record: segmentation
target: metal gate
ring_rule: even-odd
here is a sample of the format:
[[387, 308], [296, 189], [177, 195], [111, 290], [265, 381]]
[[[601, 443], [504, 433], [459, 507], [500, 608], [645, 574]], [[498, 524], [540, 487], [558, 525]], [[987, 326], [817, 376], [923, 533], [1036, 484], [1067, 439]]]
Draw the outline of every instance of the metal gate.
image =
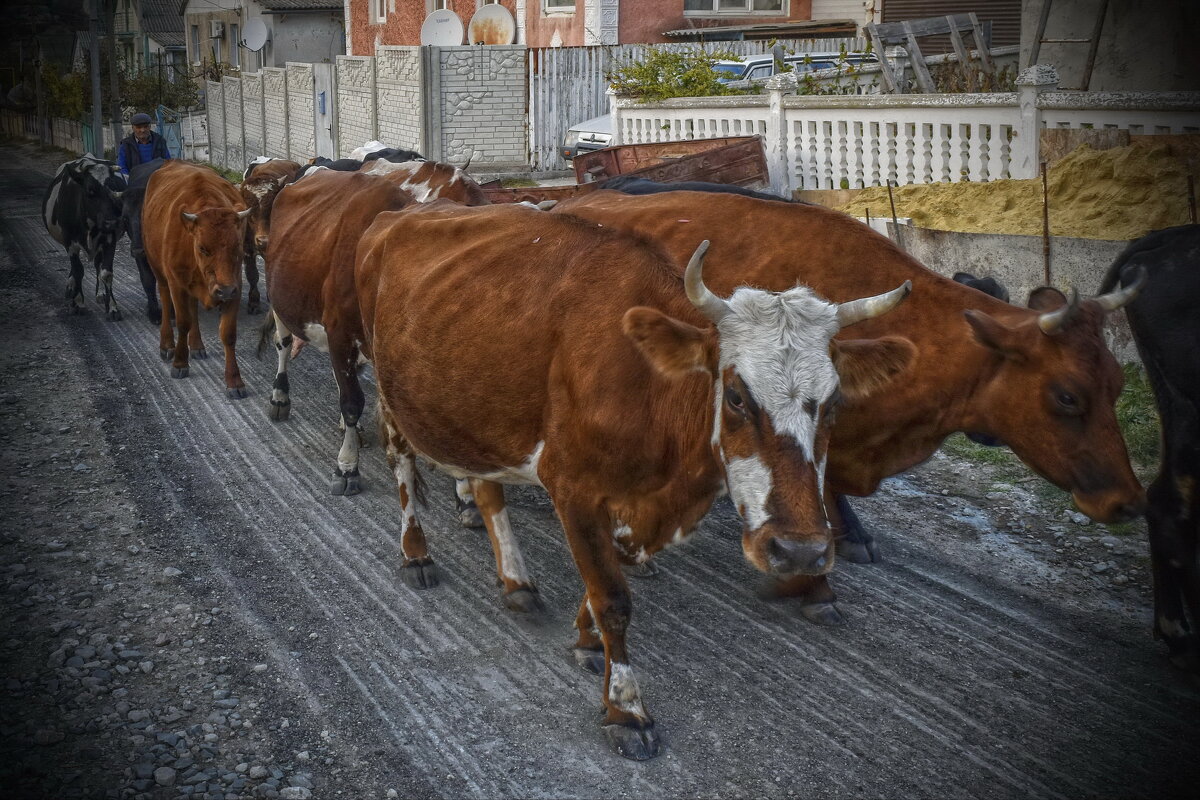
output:
[[180, 117], [180, 113], [159, 104], [156, 111], [156, 115], [158, 123], [158, 132], [165, 138], [169, 152], [173, 158], [183, 158], [183, 148]]

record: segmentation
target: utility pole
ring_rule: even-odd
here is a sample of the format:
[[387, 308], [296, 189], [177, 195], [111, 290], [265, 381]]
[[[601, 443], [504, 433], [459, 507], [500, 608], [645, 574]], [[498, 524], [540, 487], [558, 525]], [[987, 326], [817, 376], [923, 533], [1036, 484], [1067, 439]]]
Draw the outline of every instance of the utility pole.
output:
[[120, 65], [117, 57], [116, 38], [116, 24], [115, 20], [116, 6], [115, 0], [102, 0], [105, 4], [105, 16], [108, 28], [108, 46], [110, 78], [110, 101], [112, 130], [114, 145], [120, 141], [121, 137]]
[[93, 155], [103, 157], [104, 150], [103, 143], [103, 120], [101, 94], [100, 45], [100, 26], [99, 17], [101, 0], [91, 0], [91, 13], [89, 19], [90, 47], [90, 61], [92, 92], [92, 109]]

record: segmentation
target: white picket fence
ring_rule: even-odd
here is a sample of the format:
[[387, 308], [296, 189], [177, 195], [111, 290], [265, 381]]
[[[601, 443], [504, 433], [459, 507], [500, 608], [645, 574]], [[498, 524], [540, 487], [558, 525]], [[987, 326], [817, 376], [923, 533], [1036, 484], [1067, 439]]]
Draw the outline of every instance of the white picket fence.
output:
[[1039, 132], [1045, 128], [1112, 128], [1128, 130], [1131, 134], [1200, 133], [1200, 93], [1099, 93], [1061, 92], [1044, 80], [1029, 79], [1013, 93], [941, 95], [797, 96], [786, 93], [786, 81], [771, 79], [766, 95], [754, 96], [678, 99], [649, 104], [612, 97], [615, 145], [741, 135], [762, 135], [767, 152], [773, 190], [786, 194], [802, 189], [862, 188], [876, 185], [1012, 178], [1032, 178], [1039, 172]]
[[[569, 165], [560, 157], [559, 149], [570, 126], [607, 113], [609, 109], [607, 76], [619, 65], [643, 60], [651, 45], [632, 45], [529, 49], [527, 56], [529, 154], [532, 169], [539, 171], [569, 169]], [[721, 42], [655, 44], [653, 49], [690, 50], [699, 47], [708, 52], [727, 51], [739, 56], [758, 55], [771, 52], [772, 43], [768, 41], [727, 41]], [[795, 39], [778, 41], [786, 52], [837, 52], [842, 45], [849, 51], [862, 50], [865, 41], [854, 38], [834, 39]]]

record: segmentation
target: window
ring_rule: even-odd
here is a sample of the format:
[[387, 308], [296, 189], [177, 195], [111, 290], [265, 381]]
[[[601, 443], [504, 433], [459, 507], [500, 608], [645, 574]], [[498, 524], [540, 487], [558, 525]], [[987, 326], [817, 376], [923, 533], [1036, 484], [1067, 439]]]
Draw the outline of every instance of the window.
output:
[[574, 12], [576, 3], [575, 0], [543, 0], [545, 13], [561, 13]]
[[444, 10], [449, 8], [449, 0], [427, 0], [427, 12], [431, 13], [438, 10]]
[[235, 66], [240, 66], [240, 26], [237, 24], [230, 24], [230, 63]]
[[788, 13], [787, 0], [684, 0], [684, 10], [686, 15], [705, 16], [717, 14], [726, 15], [760, 15], [783, 16]]
[[222, 60], [222, 39], [219, 37], [214, 37], [211, 39], [212, 45], [212, 51], [214, 63], [220, 63]]
[[388, 6], [387, 0], [370, 0], [371, 16], [371, 22], [375, 24], [381, 24], [386, 22]]
[[191, 25], [190, 29], [191, 47], [194, 64], [199, 64], [201, 60], [200, 49], [199, 25]]

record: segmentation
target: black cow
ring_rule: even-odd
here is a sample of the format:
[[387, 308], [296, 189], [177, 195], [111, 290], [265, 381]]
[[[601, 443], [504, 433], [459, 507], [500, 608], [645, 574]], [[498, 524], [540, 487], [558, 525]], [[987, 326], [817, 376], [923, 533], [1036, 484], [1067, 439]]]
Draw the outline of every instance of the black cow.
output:
[[1164, 641], [1177, 665], [1200, 670], [1200, 549], [1197, 544], [1200, 515], [1200, 347], [1200, 225], [1185, 225], [1154, 232], [1130, 244], [1107, 271], [1100, 289], [1107, 292], [1117, 286], [1134, 287], [1147, 278], [1139, 294], [1125, 309], [1133, 337], [1155, 396], [1162, 427], [1162, 449], [1159, 473], [1147, 491], [1147, 517], [1155, 602], [1154, 636]]
[[163, 159], [159, 158], [151, 161], [136, 165], [131, 169], [124, 197], [123, 219], [125, 230], [129, 237], [131, 254], [137, 266], [141, 283], [147, 299], [146, 313], [149, 320], [156, 325], [161, 323], [161, 310], [159, 302], [155, 276], [146, 258], [142, 238], [142, 211], [146, 187], [153, 172], [167, 162]]
[[49, 234], [66, 249], [70, 258], [71, 268], [66, 291], [66, 300], [72, 313], [80, 313], [84, 307], [82, 250], [92, 259], [96, 276], [96, 300], [100, 303], [102, 283], [104, 306], [110, 320], [121, 320], [121, 315], [112, 292], [112, 271], [115, 246], [122, 233], [122, 195], [127, 185], [116, 164], [87, 154], [79, 159], [62, 164], [47, 188], [43, 203], [43, 220]]
[[672, 191], [694, 191], [737, 194], [759, 199], [783, 202], [796, 202], [782, 196], [750, 189], [736, 185], [699, 181], [688, 181], [668, 183], [658, 182], [635, 176], [626, 176], [622, 175], [606, 179], [599, 184], [598, 188], [615, 190], [626, 194], [637, 195], [646, 195]]
[[366, 163], [375, 160], [382, 159], [394, 163], [402, 163], [410, 161], [423, 161], [428, 160], [420, 154], [414, 151], [394, 148], [386, 148], [369, 153], [365, 156], [362, 162]]
[[991, 277], [979, 278], [969, 273], [963, 272], [956, 272], [953, 276], [953, 280], [976, 289], [1005, 302], [1010, 302], [1010, 295], [1006, 288], [995, 279]]

